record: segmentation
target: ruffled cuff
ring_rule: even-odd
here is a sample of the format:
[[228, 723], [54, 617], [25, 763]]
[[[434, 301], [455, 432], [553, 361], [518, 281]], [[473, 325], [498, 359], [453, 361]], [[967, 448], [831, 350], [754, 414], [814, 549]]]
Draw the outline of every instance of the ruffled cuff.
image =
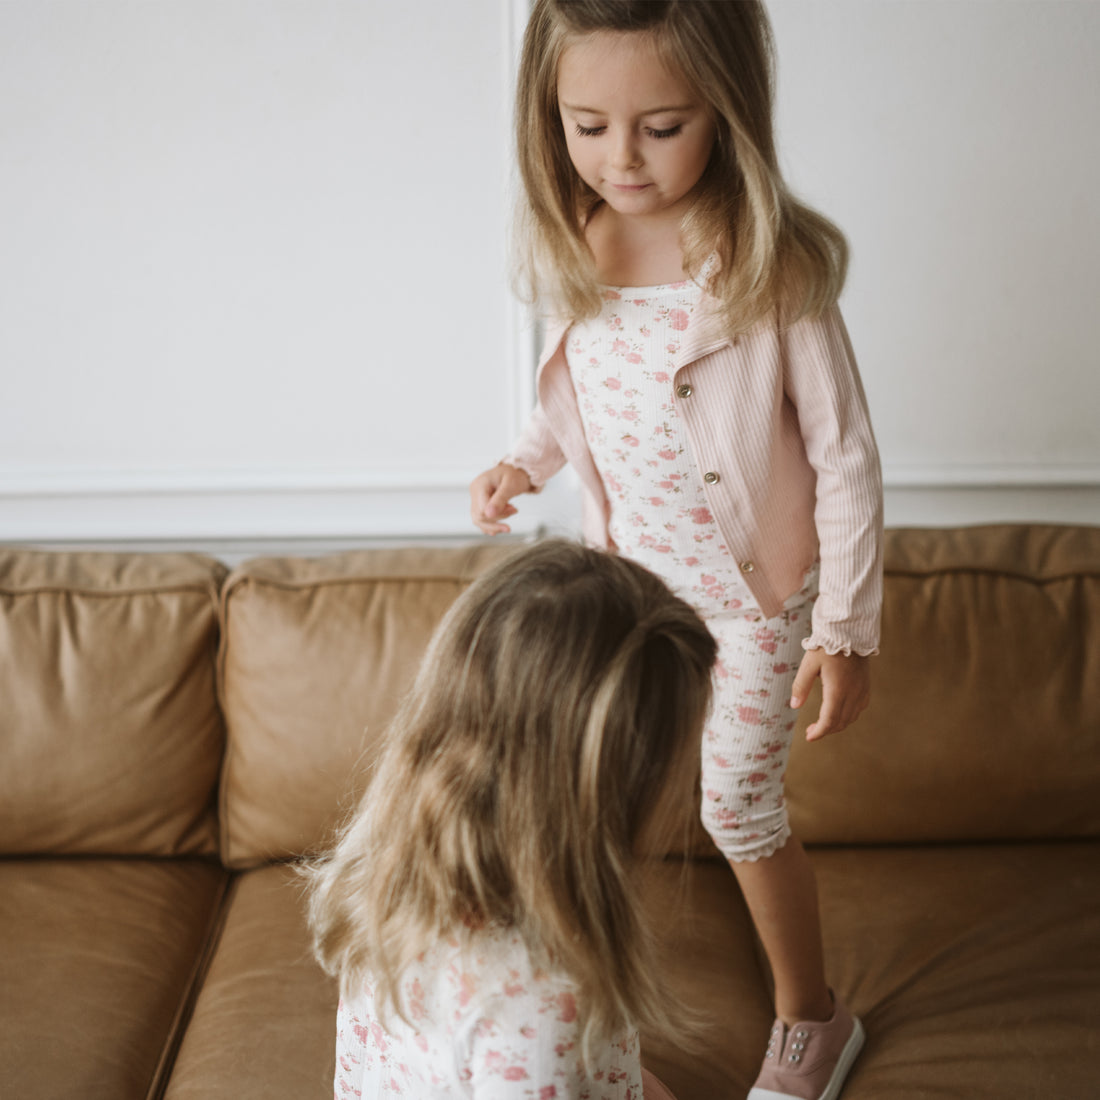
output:
[[528, 465], [516, 459], [513, 455], [509, 454], [499, 461], [503, 464], [507, 464], [526, 473], [532, 486], [531, 492], [536, 494], [542, 491], [545, 484], [545, 480], [539, 478], [534, 470]]
[[855, 642], [838, 640], [815, 631], [802, 642], [803, 650], [823, 649], [827, 655], [862, 656], [874, 656], [880, 652], [877, 644], [860, 644]]

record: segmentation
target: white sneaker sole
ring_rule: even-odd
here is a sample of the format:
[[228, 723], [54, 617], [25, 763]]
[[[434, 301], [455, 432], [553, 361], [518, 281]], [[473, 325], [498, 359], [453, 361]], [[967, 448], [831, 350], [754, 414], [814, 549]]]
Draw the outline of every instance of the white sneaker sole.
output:
[[[865, 1033], [860, 1020], [853, 1017], [853, 1030], [839, 1058], [829, 1082], [825, 1089], [815, 1100], [837, 1100], [844, 1084], [849, 1070], [864, 1045]], [[753, 1087], [746, 1100], [799, 1100], [787, 1093], [781, 1093], [773, 1090]]]

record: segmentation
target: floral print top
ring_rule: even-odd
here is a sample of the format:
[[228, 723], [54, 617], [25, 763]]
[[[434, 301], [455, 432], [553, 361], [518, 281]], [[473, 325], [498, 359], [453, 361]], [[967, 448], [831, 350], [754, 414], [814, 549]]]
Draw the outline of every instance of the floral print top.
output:
[[576, 1004], [569, 982], [533, 967], [523, 942], [512, 932], [480, 933], [471, 945], [449, 941], [426, 953], [404, 976], [401, 993], [408, 1022], [393, 1013], [380, 1020], [369, 985], [353, 998], [340, 1001], [337, 1022], [335, 1100], [405, 1097], [414, 1099], [459, 1097], [486, 1100], [643, 1100], [638, 1035], [630, 1031], [598, 1052], [587, 1073], [581, 1061]]
[[565, 353], [589, 447], [611, 506], [609, 529], [617, 549], [663, 577], [679, 595], [706, 613], [733, 612], [752, 601], [736, 561], [723, 542], [721, 533], [708, 505], [703, 477], [691, 454], [674, 400], [673, 369], [684, 331], [702, 294], [698, 283], [687, 281], [644, 288], [606, 288], [603, 307], [598, 317], [574, 323], [565, 341]]

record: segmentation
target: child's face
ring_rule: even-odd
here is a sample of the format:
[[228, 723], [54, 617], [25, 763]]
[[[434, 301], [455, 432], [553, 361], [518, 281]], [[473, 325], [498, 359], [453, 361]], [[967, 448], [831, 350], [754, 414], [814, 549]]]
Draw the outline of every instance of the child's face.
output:
[[709, 111], [680, 76], [667, 70], [650, 35], [643, 32], [608, 32], [589, 33], [566, 47], [559, 62], [557, 94], [569, 155], [578, 174], [613, 210], [624, 216], [679, 218], [690, 204], [692, 191], [706, 167], [715, 139], [715, 127]]

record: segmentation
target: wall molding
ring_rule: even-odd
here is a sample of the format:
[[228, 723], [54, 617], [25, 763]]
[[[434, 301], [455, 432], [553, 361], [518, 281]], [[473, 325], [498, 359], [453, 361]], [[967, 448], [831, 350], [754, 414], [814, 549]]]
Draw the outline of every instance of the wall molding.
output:
[[[473, 472], [464, 468], [444, 471], [409, 472], [341, 471], [312, 472], [294, 471], [147, 472], [131, 474], [118, 471], [23, 471], [17, 476], [0, 475], [0, 543], [251, 540], [467, 538], [476, 533], [469, 516], [468, 482]], [[528, 534], [570, 513], [573, 487], [567, 477], [524, 504], [522, 520], [513, 525], [517, 533]]]
[[443, 490], [467, 486], [465, 471], [382, 471], [366, 469], [303, 470], [290, 468], [199, 470], [172, 469], [131, 471], [107, 468], [99, 469], [59, 467], [0, 472], [0, 499], [32, 497], [72, 496], [126, 497], [136, 495], [198, 495], [202, 496], [282, 494], [304, 492], [388, 492]]
[[469, 529], [466, 481], [456, 473], [392, 476], [351, 473], [322, 477], [293, 474], [246, 475], [230, 471], [220, 475], [148, 474], [130, 479], [104, 473], [71, 479], [22, 477], [15, 486], [0, 478], [0, 541], [222, 538], [432, 536]]
[[975, 464], [953, 463], [921, 464], [885, 464], [883, 470], [884, 485], [891, 489], [953, 489], [972, 488], [995, 489], [1100, 487], [1100, 465], [1093, 463], [1061, 464], [1033, 463], [989, 463]]
[[[468, 513], [468, 481], [474, 471], [459, 469], [417, 471], [339, 470], [177, 470], [139, 471], [54, 468], [0, 472], [0, 542], [179, 540], [407, 539], [469, 537], [473, 532]], [[944, 515], [958, 514], [962, 501], [981, 498], [983, 512], [994, 514], [1000, 502], [1012, 499], [1015, 511], [1044, 495], [1065, 498], [1070, 514], [1076, 498], [1093, 500], [1100, 492], [1100, 467], [1085, 465], [941, 465], [886, 466], [884, 477], [888, 499], [920, 498], [934, 515], [936, 499], [944, 500]], [[558, 477], [543, 493], [526, 500], [513, 530], [523, 535], [547, 526], [563, 530], [575, 524], [577, 490], [574, 478]], [[1078, 521], [1094, 522], [1090, 514]]]
[[[466, 489], [471, 472], [455, 468], [418, 471], [413, 470], [268, 468], [125, 470], [117, 468], [45, 467], [0, 471], [0, 501], [61, 496], [128, 497], [138, 495], [216, 497], [230, 495], [261, 496], [266, 494], [420, 492]], [[883, 478], [886, 488], [975, 488], [1100, 487], [1100, 464], [957, 464], [936, 464], [884, 464]], [[518, 386], [514, 407], [518, 430], [533, 399], [533, 387]], [[517, 353], [529, 361], [533, 354], [529, 334], [520, 334], [515, 341]]]

